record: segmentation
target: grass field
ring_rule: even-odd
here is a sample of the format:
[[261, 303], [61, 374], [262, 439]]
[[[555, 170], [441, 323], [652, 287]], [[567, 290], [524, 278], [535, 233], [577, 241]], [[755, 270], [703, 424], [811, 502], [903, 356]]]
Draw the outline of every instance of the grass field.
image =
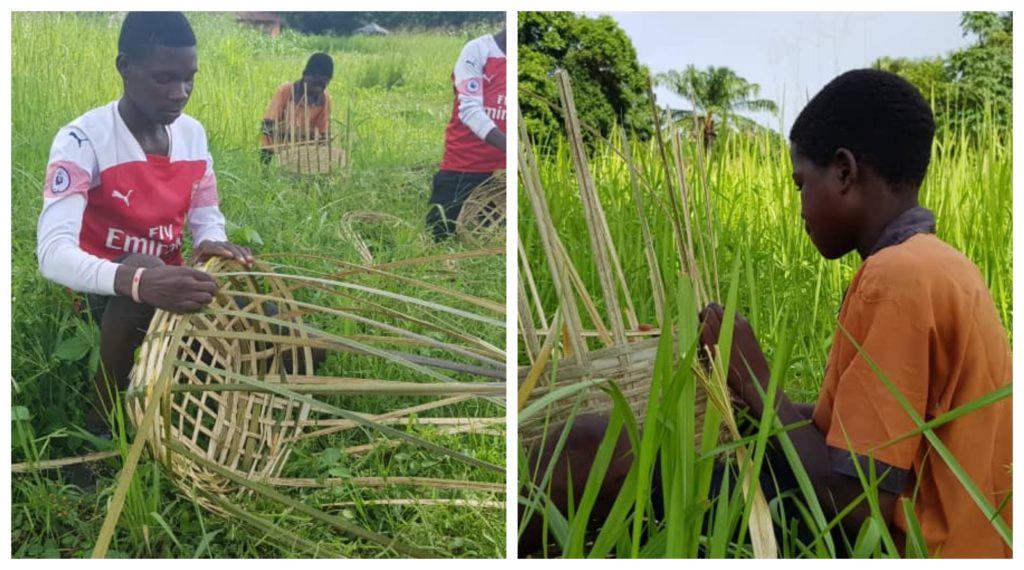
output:
[[[781, 385], [796, 402], [813, 402], [817, 397], [844, 292], [861, 261], [854, 252], [835, 262], [822, 258], [806, 235], [800, 216], [800, 196], [794, 185], [786, 139], [767, 130], [721, 137], [705, 157], [688, 133], [678, 137], [682, 152], [676, 155], [671, 138], [662, 150], [655, 141], [600, 140], [587, 151], [591, 173], [640, 323], [662, 326], [644, 417], [634, 416], [618, 386], [602, 385], [614, 404], [581, 499], [562, 513], [552, 507], [547, 490], [553, 470], [543, 462], [531, 472], [526, 459], [534, 450], [519, 446], [520, 505], [526, 505], [519, 528], [529, 516], [544, 522], [542, 552], [574, 557], [707, 558], [766, 556], [832, 558], [842, 551], [857, 557], [928, 556], [912, 508], [904, 510], [911, 529], [904, 544], [891, 537], [873, 486], [878, 480], [866, 472], [860, 478], [871, 514], [859, 529], [839, 533], [843, 513], [831, 518], [821, 507], [797, 455], [770, 412], [738, 444], [718, 444], [719, 426], [730, 423], [723, 371], [727, 357], [719, 356], [710, 374], [694, 364], [701, 288], [727, 307], [721, 339], [731, 338], [733, 309], [747, 316], [772, 367], [768, 395]], [[1012, 146], [1010, 134], [987, 123], [968, 133], [939, 129], [920, 201], [936, 213], [939, 237], [967, 255], [982, 272], [1008, 335], [1012, 324]], [[555, 229], [606, 327], [612, 327], [592, 249], [570, 146], [560, 139], [538, 143], [536, 171]], [[773, 501], [757, 516], [759, 506], [734, 478], [718, 496], [709, 496], [713, 463], [723, 460], [738, 465], [739, 477], [759, 478], [768, 443], [774, 439], [802, 485], [788, 494], [795, 502]], [[546, 263], [541, 235], [521, 178], [519, 201], [519, 234], [546, 316], [566, 314]], [[585, 532], [619, 432], [628, 433], [633, 461], [618, 496], [592, 533]], [[557, 396], [579, 407], [585, 381], [540, 394], [520, 410], [520, 421], [544, 416], [544, 409]], [[657, 312], [647, 270], [651, 258], [665, 285], [664, 319]], [[681, 275], [680, 240], [693, 249], [701, 279]], [[996, 513], [1004, 506], [978, 503], [1008, 545], [1013, 533]], [[547, 432], [557, 456], [581, 408], [574, 408], [565, 426]], [[638, 213], [625, 156], [631, 156], [637, 171], [644, 210]], [[720, 395], [701, 420], [697, 419], [696, 389]], [[679, 193], [679, 164], [685, 176], [686, 208], [675, 209], [669, 193]], [[656, 460], [661, 467], [662, 502], [657, 505], [650, 489]], [[558, 335], [551, 362], [570, 352], [569, 335]], [[654, 254], [647, 258], [640, 220], [650, 225]], [[972, 483], [953, 459], [942, 458], [967, 489]], [[583, 330], [596, 330], [594, 319], [581, 309]], [[810, 539], [791, 530], [798, 520], [811, 529]], [[1012, 384], [990, 395], [996, 400], [1012, 396]], [[942, 445], [932, 429], [922, 428], [934, 449]], [[519, 348], [520, 367], [532, 365], [522, 342]], [[773, 536], [767, 514], [785, 530]], [[664, 508], [658, 521], [647, 515], [657, 507]], [[940, 424], [956, 417], [952, 411], [935, 420]], [[955, 413], [970, 413], [978, 403], [971, 403]]]
[[[451, 111], [450, 70], [464, 42], [482, 32], [396, 34], [386, 38], [307, 37], [288, 33], [274, 40], [238, 24], [229, 15], [191, 15], [198, 41], [200, 71], [186, 112], [203, 123], [208, 134], [230, 238], [261, 253], [305, 253], [353, 263], [379, 263], [468, 250], [457, 242], [435, 245], [422, 227], [431, 177], [441, 156], [444, 130]], [[106, 14], [14, 14], [12, 34], [12, 400], [15, 434], [11, 462], [67, 457], [97, 450], [77, 432], [90, 382], [88, 349], [74, 339], [94, 340], [96, 331], [73, 313], [70, 293], [39, 276], [35, 254], [35, 227], [49, 147], [57, 130], [82, 113], [119, 97], [121, 86], [114, 65], [120, 18]], [[144, 460], [110, 554], [114, 556], [175, 557], [277, 557], [307, 554], [280, 547], [268, 533], [209, 514], [180, 496], [154, 464]], [[259, 164], [257, 146], [262, 112], [277, 85], [297, 79], [310, 52], [327, 50], [335, 59], [335, 76], [328, 90], [334, 101], [332, 121], [335, 134], [350, 146], [351, 168], [347, 173], [308, 179], [293, 178]], [[353, 504], [331, 511], [346, 520], [450, 557], [504, 557], [505, 509], [449, 505], [374, 506], [368, 500], [425, 496], [405, 489], [383, 490], [346, 485], [307, 494], [319, 503]], [[12, 552], [15, 557], [77, 557], [89, 554], [106, 510], [113, 479], [103, 479], [97, 493], [84, 493], [64, 482], [60, 470], [12, 477]], [[402, 475], [502, 482], [502, 475], [483, 475], [417, 449], [402, 447], [352, 458], [340, 452], [361, 436], [348, 436], [305, 444], [295, 449], [284, 476], [312, 478]], [[504, 302], [504, 256], [490, 256], [422, 270], [417, 276], [477, 296]], [[288, 509], [250, 504], [276, 523], [327, 549], [349, 556], [379, 556], [380, 550], [309, 523]], [[491, 463], [504, 464], [504, 426], [483, 433], [457, 437], [417, 427], [422, 436]], [[373, 412], [394, 406], [385, 397], [337, 399], [337, 403], [355, 411]], [[503, 415], [503, 409], [488, 403], [464, 403], [437, 415]], [[503, 496], [489, 493], [447, 495], [436, 490], [434, 498], [457, 497], [500, 502]], [[333, 356], [322, 366], [325, 374], [342, 375], [346, 362]], [[503, 332], [471, 331], [503, 346]], [[402, 294], [403, 284], [387, 285]]]

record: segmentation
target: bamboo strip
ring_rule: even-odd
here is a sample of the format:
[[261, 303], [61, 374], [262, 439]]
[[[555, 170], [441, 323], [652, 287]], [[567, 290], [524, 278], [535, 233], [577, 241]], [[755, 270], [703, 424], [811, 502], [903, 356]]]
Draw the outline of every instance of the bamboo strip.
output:
[[[337, 382], [312, 383], [301, 385], [302, 380], [297, 381], [300, 385], [291, 385], [290, 390], [302, 394], [383, 394], [399, 396], [432, 396], [458, 394], [464, 394], [478, 396], [503, 396], [505, 392], [505, 383], [423, 383], [392, 381], [378, 381], [355, 378], [334, 378]], [[237, 391], [255, 393], [273, 393], [271, 389], [245, 384], [180, 384], [171, 387], [170, 393], [214, 392], [215, 393]], [[327, 377], [313, 377], [327, 380]], [[294, 377], [289, 377], [289, 381], [294, 381]]]
[[479, 508], [504, 509], [506, 504], [502, 501], [492, 501], [469, 499], [369, 499], [365, 500], [341, 502], [326, 504], [324, 508], [344, 508], [358, 505], [363, 506], [449, 506]]
[[11, 473], [26, 473], [58, 468], [101, 460], [120, 456], [120, 452], [116, 451], [101, 451], [87, 454], [80, 456], [33, 462], [24, 462], [11, 465]]
[[[460, 395], [445, 399], [418, 405], [374, 416], [368, 416], [367, 419], [377, 422], [382, 422], [398, 418], [402, 418], [425, 411], [452, 405], [468, 400], [471, 396]], [[299, 434], [293, 437], [293, 441], [316, 438], [361, 426], [359, 422], [352, 420], [339, 420], [338, 423], [315, 432]]]
[[417, 477], [352, 477], [350, 478], [328, 478], [324, 479], [300, 478], [272, 478], [264, 481], [268, 484], [281, 487], [312, 488], [327, 488], [341, 486], [350, 486], [377, 488], [396, 486], [404, 486], [423, 487], [436, 489], [500, 493], [506, 493], [506, 487], [504, 483], [493, 483]]

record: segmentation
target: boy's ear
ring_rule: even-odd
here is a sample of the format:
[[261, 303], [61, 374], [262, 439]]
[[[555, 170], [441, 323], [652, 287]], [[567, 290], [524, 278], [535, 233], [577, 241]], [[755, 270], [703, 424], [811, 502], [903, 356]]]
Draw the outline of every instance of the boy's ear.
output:
[[125, 55], [120, 53], [119, 53], [115, 60], [115, 66], [119, 74], [124, 78], [126, 74], [129, 63]]
[[855, 182], [858, 178], [859, 168], [856, 158], [851, 151], [845, 148], [838, 148], [833, 159], [834, 171], [836, 177], [836, 181], [839, 185], [841, 194], [846, 192]]

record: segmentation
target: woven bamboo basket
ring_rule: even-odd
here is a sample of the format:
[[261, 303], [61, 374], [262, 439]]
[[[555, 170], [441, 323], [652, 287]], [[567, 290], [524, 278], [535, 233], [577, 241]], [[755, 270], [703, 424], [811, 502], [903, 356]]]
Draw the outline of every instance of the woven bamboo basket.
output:
[[278, 144], [274, 148], [275, 155], [281, 169], [287, 172], [300, 175], [321, 175], [343, 171], [347, 164], [347, 155], [344, 149], [333, 146], [323, 141], [308, 141]]
[[[540, 398], [554, 390], [592, 379], [604, 379], [617, 385], [634, 415], [641, 423], [646, 413], [654, 363], [660, 339], [654, 338], [623, 345], [599, 349], [589, 353], [587, 363], [582, 363], [575, 357], [561, 358], [553, 368], [557, 369], [557, 378], [545, 377], [534, 391], [531, 399]], [[549, 427], [564, 424], [569, 418], [575, 405], [575, 397], [559, 400], [549, 407], [543, 417], [531, 418], [519, 426], [520, 440], [527, 448], [531, 448], [543, 436], [546, 422]], [[583, 391], [579, 410], [590, 413], [608, 413], [613, 407], [613, 402], [606, 392], [596, 386]], [[696, 414], [696, 425], [702, 425], [707, 396], [703, 390], [697, 390], [695, 404]], [[528, 377], [530, 367], [523, 366], [519, 371], [520, 384]]]
[[[167, 469], [176, 485], [212, 510], [220, 510], [194, 490], [224, 495], [241, 491], [238, 485], [177, 453], [169, 453], [166, 444], [169, 439], [245, 478], [263, 479], [277, 476], [289, 455], [289, 444], [301, 431], [301, 423], [309, 417], [309, 406], [271, 393], [214, 390], [174, 391], [186, 386], [238, 385], [238, 376], [264, 379], [267, 383], [279, 381], [286, 366], [288, 375], [312, 375], [314, 366], [309, 346], [225, 337], [231, 332], [308, 337], [301, 327], [279, 327], [258, 319], [270, 317], [303, 323], [297, 307], [289, 303], [260, 303], [239, 295], [218, 294], [208, 312], [185, 315], [157, 311], [132, 372], [128, 403], [129, 417], [137, 429], [149, 402], [161, 401], [160, 411], [148, 442], [149, 453]], [[227, 276], [221, 288], [290, 299], [292, 295], [283, 280], [267, 276], [259, 277]], [[224, 263], [214, 260], [207, 268], [214, 271]]]
[[502, 170], [484, 182], [473, 190], [464, 202], [456, 221], [456, 233], [464, 241], [471, 245], [479, 247], [504, 240], [506, 221], [506, 177]]
[[[316, 544], [268, 522], [266, 514], [247, 511], [267, 503], [236, 500], [250, 494], [288, 509], [291, 515], [377, 546], [381, 554], [434, 557], [438, 553], [368, 530], [320, 509], [318, 495], [301, 491], [335, 486], [408, 487], [470, 492], [504, 493], [504, 483], [424, 477], [414, 463], [388, 475], [327, 480], [286, 477], [289, 453], [297, 443], [319, 440], [342, 448], [344, 456], [359, 457], [404, 445], [463, 464], [463, 474], [504, 473], [504, 467], [462, 452], [461, 437], [504, 437], [505, 352], [499, 345], [504, 336], [504, 304], [419, 279], [437, 272], [432, 265], [454, 258], [468, 264], [503, 255], [500, 247], [368, 266], [339, 262], [310, 254], [284, 254], [284, 263], [259, 262], [249, 268], [214, 258], [201, 267], [219, 282], [218, 297], [200, 312], [181, 316], [158, 310], [140, 347], [127, 396], [127, 413], [136, 433], [127, 455], [93, 553], [102, 557], [110, 544], [141, 455], [148, 451], [183, 494], [212, 512], [288, 538], [288, 545], [304, 545], [306, 555], [325, 556]], [[434, 498], [432, 490], [426, 499], [402, 497], [376, 499], [378, 504], [496, 505], [496, 501]], [[315, 369], [329, 351], [335, 367], [346, 368], [346, 376], [324, 376]], [[447, 436], [443, 445], [418, 433], [425, 426]]]

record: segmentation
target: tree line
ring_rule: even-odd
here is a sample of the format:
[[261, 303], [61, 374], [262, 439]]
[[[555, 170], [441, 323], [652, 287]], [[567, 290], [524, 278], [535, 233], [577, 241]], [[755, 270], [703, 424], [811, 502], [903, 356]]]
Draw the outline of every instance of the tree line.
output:
[[285, 25], [302, 33], [315, 34], [349, 35], [359, 28], [369, 24], [376, 24], [390, 30], [401, 29], [418, 29], [461, 28], [466, 26], [483, 24], [499, 26], [504, 22], [505, 17], [504, 12], [365, 12], [281, 12]]
[[[619, 124], [633, 136], [644, 139], [652, 135], [655, 119], [650, 110], [649, 81], [667, 88], [691, 102], [692, 109], [661, 109], [657, 120], [665, 124], [694, 119], [707, 145], [724, 133], [761, 128], [743, 113], [756, 112], [778, 113], [776, 102], [760, 97], [760, 86], [745, 79], [726, 66], [712, 66], [702, 69], [692, 65], [651, 75], [649, 68], [639, 63], [633, 43], [611, 16], [592, 17], [567, 12], [519, 12], [519, 103], [527, 126], [539, 142], [560, 135], [562, 127], [557, 109], [557, 90], [553, 76], [557, 69], [566, 69], [572, 81], [578, 111], [582, 121], [606, 136]], [[939, 128], [962, 128], [969, 131], [985, 120], [1008, 129], [1012, 120], [1012, 13], [968, 12], [961, 15], [961, 32], [972, 39], [969, 45], [945, 55], [919, 59], [882, 57], [871, 66], [897, 73], [914, 83], [931, 102]]]

